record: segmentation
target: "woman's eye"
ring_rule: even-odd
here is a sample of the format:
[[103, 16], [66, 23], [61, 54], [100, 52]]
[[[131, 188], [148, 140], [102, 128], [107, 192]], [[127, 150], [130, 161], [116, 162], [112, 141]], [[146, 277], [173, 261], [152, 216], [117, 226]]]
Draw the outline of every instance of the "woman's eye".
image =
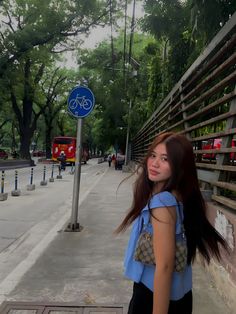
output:
[[161, 160], [164, 161], [168, 161], [167, 157], [161, 157]]

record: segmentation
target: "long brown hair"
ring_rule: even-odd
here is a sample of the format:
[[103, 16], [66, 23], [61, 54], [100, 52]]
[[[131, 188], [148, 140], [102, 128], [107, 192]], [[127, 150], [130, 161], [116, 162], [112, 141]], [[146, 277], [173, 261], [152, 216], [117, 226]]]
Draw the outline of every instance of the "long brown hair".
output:
[[140, 214], [142, 210], [148, 202], [152, 194], [153, 188], [153, 182], [148, 179], [147, 170], [147, 161], [153, 151], [158, 144], [163, 143], [166, 145], [168, 160], [171, 170], [171, 176], [163, 186], [162, 191], [171, 191], [175, 190], [180, 196], [182, 200], [184, 211], [184, 225], [186, 234], [188, 249], [188, 263], [193, 262], [196, 256], [196, 249], [198, 249], [203, 258], [209, 263], [212, 254], [219, 260], [221, 256], [220, 252], [219, 243], [224, 249], [228, 250], [227, 243], [209, 222], [206, 216], [206, 205], [201, 194], [198, 181], [192, 144], [188, 140], [185, 136], [169, 132], [163, 133], [157, 136], [149, 148], [147, 154], [139, 165], [136, 171], [138, 176], [134, 186], [134, 191], [133, 202], [130, 210], [116, 231], [121, 232], [125, 230]]

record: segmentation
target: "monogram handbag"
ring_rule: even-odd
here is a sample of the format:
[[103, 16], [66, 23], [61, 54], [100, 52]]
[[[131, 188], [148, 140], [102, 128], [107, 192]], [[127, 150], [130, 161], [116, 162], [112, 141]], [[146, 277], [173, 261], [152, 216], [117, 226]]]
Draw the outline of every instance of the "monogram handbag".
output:
[[[138, 261], [146, 265], [155, 265], [155, 259], [153, 247], [153, 235], [149, 232], [146, 230], [142, 228], [143, 229], [141, 232], [137, 242], [134, 254], [134, 260]], [[183, 272], [187, 264], [187, 245], [185, 235], [184, 226], [182, 221], [181, 212], [179, 209], [179, 205], [178, 204], [178, 208], [181, 220], [181, 233], [179, 238], [176, 237], [176, 241], [175, 262], [175, 272]]]

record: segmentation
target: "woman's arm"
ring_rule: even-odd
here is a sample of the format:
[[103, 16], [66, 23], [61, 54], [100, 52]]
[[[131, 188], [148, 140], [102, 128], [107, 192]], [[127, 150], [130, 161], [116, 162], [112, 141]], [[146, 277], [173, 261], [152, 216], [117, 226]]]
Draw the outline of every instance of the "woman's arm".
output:
[[168, 312], [171, 285], [175, 259], [175, 232], [176, 214], [175, 207], [163, 207], [161, 208], [157, 208], [152, 210], [153, 215], [152, 219], [153, 233], [153, 241], [154, 251], [156, 263], [156, 268], [154, 278], [154, 284], [153, 307], [153, 314], [167, 314]]

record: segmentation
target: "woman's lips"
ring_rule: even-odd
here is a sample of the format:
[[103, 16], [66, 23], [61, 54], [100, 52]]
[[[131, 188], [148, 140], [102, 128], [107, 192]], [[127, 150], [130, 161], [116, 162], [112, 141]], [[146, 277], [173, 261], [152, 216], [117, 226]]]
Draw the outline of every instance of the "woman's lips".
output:
[[149, 174], [154, 176], [159, 174], [159, 172], [151, 170], [149, 170]]

